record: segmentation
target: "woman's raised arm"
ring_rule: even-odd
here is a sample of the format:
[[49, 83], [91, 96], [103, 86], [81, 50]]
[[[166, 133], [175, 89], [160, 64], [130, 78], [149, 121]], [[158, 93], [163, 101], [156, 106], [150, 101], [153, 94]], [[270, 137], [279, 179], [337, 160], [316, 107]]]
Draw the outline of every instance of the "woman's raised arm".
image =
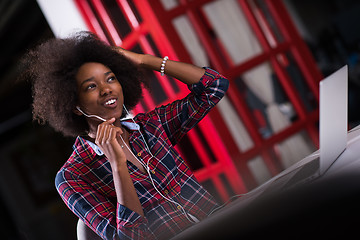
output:
[[[202, 76], [204, 75], [205, 71], [203, 68], [190, 64], [171, 60], [167, 60], [164, 69], [164, 73], [179, 80], [184, 83], [189, 85], [193, 84], [198, 83]], [[154, 56], [147, 54], [140, 54], [129, 51], [119, 47], [115, 48], [122, 54], [132, 61], [136, 64], [144, 68], [160, 72], [161, 65], [165, 59]]]

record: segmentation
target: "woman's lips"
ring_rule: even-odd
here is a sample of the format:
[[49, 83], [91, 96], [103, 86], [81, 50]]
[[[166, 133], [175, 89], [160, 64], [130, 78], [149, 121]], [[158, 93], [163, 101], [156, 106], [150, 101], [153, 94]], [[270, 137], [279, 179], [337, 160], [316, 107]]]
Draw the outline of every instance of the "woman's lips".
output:
[[112, 98], [108, 100], [104, 103], [105, 108], [106, 107], [110, 107], [112, 108], [117, 106], [117, 100], [116, 98]]

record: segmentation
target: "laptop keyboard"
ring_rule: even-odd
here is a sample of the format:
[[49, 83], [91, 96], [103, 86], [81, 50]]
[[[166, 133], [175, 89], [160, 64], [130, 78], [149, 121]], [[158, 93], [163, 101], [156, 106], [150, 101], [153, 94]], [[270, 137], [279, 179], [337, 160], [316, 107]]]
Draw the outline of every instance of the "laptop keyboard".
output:
[[[320, 160], [321, 159], [317, 158], [303, 165], [297, 169], [282, 176], [273, 181], [265, 190], [261, 195], [265, 195], [265, 194], [284, 190], [293, 187], [298, 184], [302, 182], [309, 181], [313, 179], [319, 175], [315, 173], [319, 170], [320, 166]], [[293, 172], [296, 171], [295, 173]]]
[[301, 169], [284, 185], [284, 188], [288, 188], [294, 186], [299, 183], [305, 180], [312, 180], [311, 176], [312, 176], [316, 177], [315, 173], [319, 170], [320, 166], [320, 159], [318, 158], [315, 159], [303, 165]]

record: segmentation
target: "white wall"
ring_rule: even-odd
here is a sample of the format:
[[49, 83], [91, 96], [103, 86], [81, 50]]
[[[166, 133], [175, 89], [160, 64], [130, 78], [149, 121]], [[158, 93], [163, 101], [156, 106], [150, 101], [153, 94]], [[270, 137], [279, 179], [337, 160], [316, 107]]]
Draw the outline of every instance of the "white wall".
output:
[[73, 0], [36, 0], [43, 13], [47, 21], [55, 36], [59, 38], [67, 37], [72, 33], [78, 31], [83, 31], [88, 29]]

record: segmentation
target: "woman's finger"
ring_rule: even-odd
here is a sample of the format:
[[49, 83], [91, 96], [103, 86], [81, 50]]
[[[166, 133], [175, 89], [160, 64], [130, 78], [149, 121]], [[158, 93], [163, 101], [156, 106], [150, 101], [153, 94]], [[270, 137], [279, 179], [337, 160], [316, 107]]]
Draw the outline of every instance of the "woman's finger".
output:
[[96, 135], [96, 139], [98, 139], [100, 143], [103, 141], [104, 136], [104, 132], [105, 126], [112, 125], [115, 120], [115, 118], [112, 118], [98, 125]]
[[97, 144], [101, 144], [103, 139], [104, 133], [103, 129], [104, 127], [104, 126], [100, 124], [101, 125], [98, 125], [96, 134], [95, 143]]
[[[96, 137], [96, 143], [100, 145], [110, 143], [112, 138], [116, 139], [116, 136], [121, 135], [123, 132], [121, 128], [111, 125], [112, 120], [109, 120], [99, 125], [97, 130]], [[113, 136], [110, 136], [110, 132], [114, 132]]]
[[102, 123], [103, 124], [109, 124], [111, 125], [115, 122], [115, 118], [114, 117]]

